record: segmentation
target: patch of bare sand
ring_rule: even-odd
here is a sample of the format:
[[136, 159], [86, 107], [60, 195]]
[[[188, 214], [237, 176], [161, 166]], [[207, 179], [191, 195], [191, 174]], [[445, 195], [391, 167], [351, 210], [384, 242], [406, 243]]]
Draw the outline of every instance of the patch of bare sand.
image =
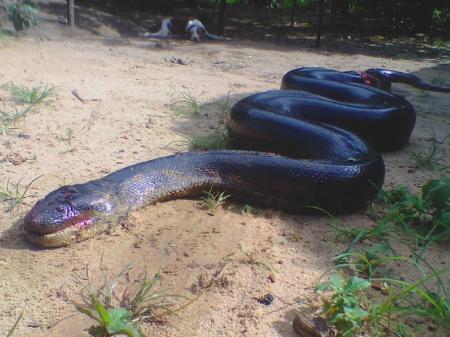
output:
[[[64, 183], [77, 183], [100, 177], [125, 166], [187, 149], [183, 136], [195, 134], [205, 134], [216, 125], [220, 107], [230, 90], [231, 103], [250, 93], [278, 88], [283, 74], [296, 66], [323, 66], [341, 70], [385, 67], [416, 72], [425, 79], [450, 78], [450, 69], [428, 60], [420, 61], [396, 60], [357, 55], [352, 56], [304, 51], [266, 44], [240, 42], [207, 44], [121, 40], [50, 41], [23, 38], [4, 42], [0, 51], [1, 64], [0, 83], [30, 84], [47, 83], [58, 86], [58, 97], [51, 105], [43, 106], [18, 123], [20, 128], [0, 137], [0, 168], [2, 178], [27, 181], [42, 175], [31, 188], [30, 204]], [[26, 206], [15, 217], [0, 211], [0, 330], [7, 331], [21, 311], [25, 314], [14, 336], [87, 336], [84, 331], [92, 322], [78, 316], [63, 321], [51, 329], [50, 325], [73, 312], [73, 306], [66, 298], [76, 298], [77, 284], [73, 273], [82, 274], [87, 262], [94, 271], [104, 253], [104, 264], [112, 271], [118, 271], [131, 260], [141, 265], [143, 255], [150, 272], [155, 271], [163, 261], [162, 284], [174, 293], [189, 295], [200, 274], [211, 275], [222, 269], [228, 281], [221, 287], [213, 288], [177, 316], [169, 317], [165, 324], [145, 326], [149, 336], [295, 336], [291, 326], [293, 311], [299, 304], [315, 299], [313, 289], [320, 276], [329, 268], [338, 249], [329, 241], [332, 237], [326, 218], [284, 214], [278, 211], [259, 209], [255, 215], [242, 215], [242, 205], [229, 204], [212, 217], [198, 207], [198, 201], [178, 200], [147, 207], [130, 216], [128, 230], [122, 228], [70, 247], [52, 250], [35, 249], [23, 241], [20, 225]], [[429, 147], [431, 129], [440, 140], [449, 133], [449, 96], [424, 92], [397, 85], [397, 89], [417, 106], [418, 120], [409, 146], [400, 151], [384, 155], [387, 168], [386, 187], [403, 184], [415, 190], [426, 180], [438, 174], [413, 169], [408, 153]], [[200, 118], [175, 117], [171, 105], [185, 88], [207, 105], [202, 106]], [[276, 270], [273, 283], [268, 277], [272, 272], [261, 266], [247, 263], [238, 248], [239, 244]], [[436, 247], [429, 251], [430, 261], [440, 266], [448, 265], [449, 247]], [[355, 226], [367, 226], [372, 223], [364, 213], [342, 216], [343, 223]], [[276, 296], [273, 305], [265, 307], [254, 299], [269, 292]], [[191, 61], [187, 66], [170, 62], [171, 56]], [[20, 156], [24, 161], [17, 165], [8, 160], [8, 155]], [[85, 104], [72, 94], [74, 88]], [[8, 100], [2, 91], [0, 100]], [[68, 141], [68, 129], [74, 130]]]

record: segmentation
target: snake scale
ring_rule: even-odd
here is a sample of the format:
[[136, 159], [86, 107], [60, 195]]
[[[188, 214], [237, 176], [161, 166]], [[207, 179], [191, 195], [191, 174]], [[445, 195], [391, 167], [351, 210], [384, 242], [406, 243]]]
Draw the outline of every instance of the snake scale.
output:
[[235, 197], [267, 206], [280, 208], [289, 212], [309, 212], [314, 205], [332, 212], [347, 212], [365, 207], [376, 195], [383, 184], [385, 171], [383, 161], [377, 150], [386, 151], [399, 149], [407, 143], [415, 124], [415, 111], [411, 104], [401, 96], [389, 92], [391, 80], [404, 82], [424, 89], [448, 92], [450, 89], [437, 87], [425, 83], [413, 75], [381, 69], [371, 69], [362, 73], [337, 71], [320, 68], [301, 68], [290, 71], [282, 79], [282, 89], [255, 94], [241, 100], [233, 106], [227, 127], [234, 150], [192, 151], [156, 159], [127, 167], [99, 179], [82, 184], [60, 187], [37, 202], [24, 218], [25, 237], [33, 243], [45, 247], [60, 247], [83, 240], [104, 231], [132, 210], [161, 201], [184, 197], [197, 197], [210, 188], [227, 191]]

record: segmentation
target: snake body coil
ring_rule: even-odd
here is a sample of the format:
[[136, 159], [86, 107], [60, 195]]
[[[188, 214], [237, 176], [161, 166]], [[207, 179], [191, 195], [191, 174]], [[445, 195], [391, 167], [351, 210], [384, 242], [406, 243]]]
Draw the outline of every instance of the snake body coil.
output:
[[[375, 197], [384, 180], [384, 162], [371, 145], [381, 150], [395, 150], [407, 143], [415, 122], [415, 110], [403, 97], [366, 85], [369, 77], [353, 72], [341, 73], [319, 68], [301, 68], [288, 73], [283, 79], [282, 88], [295, 90], [277, 90], [255, 94], [236, 103], [232, 110], [228, 130], [234, 146], [242, 150], [195, 152], [186, 152], [145, 162], [127, 167], [100, 179], [77, 185], [64, 186], [52, 192], [34, 205], [25, 218], [26, 237], [31, 241], [44, 247], [58, 247], [82, 240], [104, 230], [127, 212], [156, 202], [181, 197], [195, 197], [210, 188], [227, 191], [236, 197], [295, 212], [307, 211], [309, 206], [316, 206], [334, 212], [351, 211], [363, 207]], [[244, 151], [249, 148], [278, 153]]]

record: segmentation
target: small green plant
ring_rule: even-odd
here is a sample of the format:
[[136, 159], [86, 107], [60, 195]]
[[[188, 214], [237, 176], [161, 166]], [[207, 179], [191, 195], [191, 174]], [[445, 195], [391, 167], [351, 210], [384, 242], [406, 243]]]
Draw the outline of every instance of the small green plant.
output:
[[[389, 278], [383, 278], [367, 280], [353, 276], [345, 277], [341, 275], [331, 275], [328, 282], [318, 284], [316, 290], [320, 292], [331, 291], [331, 296], [323, 298], [322, 312], [328, 320], [336, 329], [339, 336], [409, 336], [415, 328], [403, 323], [410, 317], [421, 317], [427, 320], [431, 320], [444, 330], [450, 329], [450, 298], [446, 289], [443, 296], [428, 290], [425, 284], [449, 271], [449, 268], [427, 275], [413, 283], [401, 280]], [[369, 287], [381, 281], [386, 285], [386, 297], [375, 297], [369, 294]]]
[[144, 336], [137, 326], [133, 321], [131, 311], [124, 308], [106, 308], [99, 300], [95, 294], [91, 294], [91, 306], [95, 308], [95, 312], [78, 305], [77, 310], [98, 322], [98, 326], [92, 327], [89, 330], [90, 335], [96, 337], [107, 337], [117, 335], [125, 335], [129, 337], [139, 337]]
[[57, 137], [59, 140], [67, 142], [69, 145], [73, 145], [71, 143], [74, 138], [74, 134], [75, 134], [74, 130], [70, 128], [66, 128], [65, 136], [61, 136]]
[[361, 301], [362, 291], [366, 288], [370, 287], [370, 281], [353, 276], [347, 279], [340, 275], [331, 275], [328, 282], [322, 283], [317, 286], [316, 290], [320, 292], [327, 291], [332, 291], [333, 293], [329, 299], [324, 301], [323, 308], [323, 312], [329, 321], [338, 331], [341, 336], [346, 337], [352, 337], [363, 328], [368, 315], [368, 311], [364, 310]]
[[447, 40], [439, 38], [438, 38], [434, 40], [430, 45], [438, 48], [445, 49], [450, 49], [450, 44]]
[[11, 112], [6, 110], [0, 109], [0, 119], [3, 120], [9, 120], [13, 122], [13, 123], [17, 121], [19, 119], [24, 117], [29, 113], [33, 111], [33, 107], [27, 107], [19, 111], [16, 107], [14, 112]]
[[226, 132], [221, 128], [217, 128], [211, 133], [205, 136], [198, 136], [186, 137], [186, 141], [191, 149], [212, 150], [222, 149], [226, 149], [230, 147], [228, 136]]
[[335, 257], [334, 261], [336, 262], [336, 268], [340, 269], [344, 268], [348, 268], [362, 277], [370, 279], [380, 274], [380, 269], [391, 262], [408, 260], [402, 256], [392, 255], [391, 248], [384, 243], [380, 244], [376, 244], [366, 249], [348, 253], [343, 253]]
[[369, 228], [346, 228], [342, 226], [331, 225], [336, 232], [336, 240], [342, 238], [340, 237], [345, 237], [351, 240], [349, 245], [345, 252], [346, 253], [352, 251], [353, 247], [357, 244], [365, 240], [369, 240], [385, 242], [386, 246], [389, 246], [388, 241], [390, 233], [391, 235], [392, 230], [388, 223], [384, 222], [377, 222], [373, 227]]
[[178, 94], [178, 100], [172, 104], [174, 105], [175, 115], [182, 115], [190, 113], [195, 117], [199, 117], [201, 109], [201, 104], [198, 99], [198, 98], [194, 96], [188, 88], [184, 88], [184, 91]]
[[424, 151], [412, 152], [410, 153], [410, 157], [414, 162], [417, 168], [419, 168], [432, 171], [437, 170], [442, 170], [448, 168], [445, 164], [445, 152], [441, 148], [449, 136], [445, 137], [442, 141], [437, 140], [435, 136], [431, 136], [431, 143], [429, 148]]
[[30, 107], [28, 107], [21, 110], [15, 109], [15, 112], [10, 112], [3, 109], [0, 109], [0, 135], [4, 135], [8, 134], [11, 130], [16, 129], [15, 127], [15, 123], [16, 123], [18, 119], [22, 118], [31, 111], [34, 110]]
[[[450, 177], [443, 176], [429, 181], [424, 184], [420, 195], [414, 194], [403, 187], [397, 187], [389, 191], [381, 191], [379, 197], [384, 209], [375, 214], [376, 225], [369, 229], [347, 229], [335, 218], [328, 214], [333, 221], [332, 226], [336, 231], [337, 238], [345, 238], [351, 241], [350, 246], [334, 259], [335, 267], [345, 274], [331, 276], [329, 282], [318, 284], [318, 291], [331, 291], [331, 296], [324, 299], [322, 310], [327, 319], [336, 329], [339, 336], [413, 336], [418, 328], [408, 322], [418, 318], [427, 324], [432, 323], [438, 337], [441, 330], [445, 333], [450, 327], [450, 296], [447, 278], [443, 277], [450, 269], [448, 268], [438, 271], [422, 256], [426, 248], [434, 241], [448, 242], [450, 238]], [[407, 262], [417, 267], [418, 272], [423, 276], [416, 281], [410, 282], [402, 278], [382, 277], [390, 271], [384, 268], [392, 265], [393, 262]], [[390, 242], [390, 238], [393, 234], [400, 239], [402, 244], [410, 249], [410, 257], [395, 255]]]
[[7, 203], [6, 213], [14, 213], [19, 210], [24, 203], [25, 199], [30, 197], [31, 195], [28, 194], [28, 190], [35, 181], [41, 177], [39, 176], [31, 181], [26, 185], [22, 185], [20, 180], [16, 183], [11, 183], [9, 179], [5, 178], [3, 179], [0, 191], [0, 202], [4, 202]]
[[370, 309], [370, 323], [372, 330], [377, 331], [383, 330], [396, 331], [399, 327], [398, 323], [400, 318], [404, 317], [413, 316], [423, 317], [425, 319], [434, 321], [444, 329], [450, 329], [450, 298], [447, 289], [444, 289], [444, 297], [427, 289], [425, 285], [428, 282], [447, 273], [450, 269], [448, 268], [443, 270], [427, 275], [413, 283], [395, 279], [379, 279], [389, 284], [389, 294], [386, 300], [380, 302], [372, 305]]
[[421, 251], [418, 255], [420, 256], [431, 243], [436, 241], [445, 242], [450, 241], [450, 177], [446, 176], [442, 176], [441, 178], [432, 180], [423, 185], [421, 195], [417, 195], [410, 192], [404, 187], [397, 187], [389, 191], [380, 193], [380, 198], [387, 208], [384, 213], [378, 221], [378, 223], [388, 226], [394, 227], [400, 232], [404, 233], [415, 241], [417, 247], [422, 247]]
[[204, 191], [205, 195], [201, 199], [201, 203], [210, 213], [214, 213], [217, 209], [219, 206], [223, 205], [230, 196], [231, 195], [227, 195], [225, 192], [215, 192], [213, 191], [213, 187], [211, 187], [209, 191]]
[[[311, 208], [327, 215], [329, 220], [328, 223], [335, 232], [334, 240], [337, 241], [345, 240], [350, 242], [346, 249], [340, 254], [347, 254], [351, 252], [356, 245], [364, 241], [370, 241], [381, 242], [392, 251], [389, 242], [389, 237], [393, 229], [389, 225], [389, 223], [383, 222], [379, 222], [369, 228], [356, 228], [347, 226], [341, 223], [341, 221], [333, 215], [324, 209], [313, 206]], [[334, 260], [337, 263], [345, 262], [338, 259]]]
[[226, 97], [225, 101], [220, 102], [219, 101], [218, 106], [222, 114], [225, 114], [229, 112], [230, 108], [230, 98], [231, 90], [229, 90]]
[[6, 86], [6, 89], [13, 98], [15, 100], [20, 103], [25, 103], [35, 105], [39, 104], [51, 98], [56, 96], [56, 89], [54, 86], [46, 84], [45, 86], [34, 86], [30, 88], [22, 85], [16, 85], [12, 83]]
[[37, 5], [30, 0], [14, 0], [8, 7], [8, 16], [10, 20], [11, 20], [16, 31], [22, 31], [28, 29], [32, 25], [36, 25], [37, 21], [36, 19], [37, 13]]
[[17, 120], [26, 116], [29, 112], [33, 111], [33, 108], [29, 107], [28, 107], [21, 110], [18, 110], [16, 107], [14, 112], [10, 112], [5, 110], [0, 110], [0, 134], [4, 136], [4, 135], [8, 134], [11, 130], [18, 129], [15, 127]]
[[5, 121], [1, 121], [0, 126], [0, 135], [2, 135], [4, 136], [10, 133], [11, 130], [18, 129], [14, 127], [14, 122], [10, 120], [3, 120]]
[[[138, 325], [142, 322], [156, 321], [167, 315], [174, 314], [191, 304], [196, 298], [189, 300], [177, 308], [174, 308], [175, 304], [169, 298], [188, 298], [184, 296], [167, 294], [159, 286], [161, 280], [159, 271], [149, 278], [146, 270], [133, 281], [129, 281], [129, 274], [132, 269], [131, 263], [111, 278], [107, 273], [101, 260], [100, 270], [103, 276], [103, 284], [96, 287], [91, 279], [88, 265], [85, 270], [87, 282], [83, 287], [80, 294], [85, 304], [75, 304], [76, 309], [96, 321], [98, 325], [91, 327], [88, 332], [94, 337], [108, 337], [118, 335], [125, 335], [129, 337], [145, 337]], [[138, 287], [127, 284], [138, 283]], [[82, 281], [81, 277], [77, 276], [78, 281]]]

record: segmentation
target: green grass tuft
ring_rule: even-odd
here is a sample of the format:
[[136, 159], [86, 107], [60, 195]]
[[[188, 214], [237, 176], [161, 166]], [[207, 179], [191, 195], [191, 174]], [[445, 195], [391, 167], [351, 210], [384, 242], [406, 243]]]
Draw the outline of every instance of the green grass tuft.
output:
[[410, 158], [415, 164], [417, 168], [433, 171], [440, 170], [444, 170], [450, 168], [445, 165], [445, 152], [441, 148], [449, 136], [440, 141], [433, 135], [431, 138], [431, 143], [429, 147], [424, 151], [414, 151], [410, 153]]
[[11, 130], [18, 129], [14, 127], [14, 122], [10, 120], [3, 120], [5, 121], [1, 121], [0, 126], [0, 135], [2, 135], [4, 136], [10, 133]]
[[[450, 328], [450, 298], [447, 294], [443, 296], [430, 291], [426, 284], [450, 270], [448, 268], [437, 272], [427, 275], [412, 283], [401, 280], [389, 278], [383, 278], [368, 280], [354, 276], [346, 276], [341, 274], [331, 275], [328, 282], [321, 283], [316, 286], [316, 290], [320, 292], [330, 292], [331, 296], [323, 298], [322, 312], [330, 323], [337, 331], [339, 336], [347, 337], [358, 336], [410, 336], [415, 331], [415, 327], [404, 323], [408, 318], [413, 319], [419, 317], [438, 325], [444, 331]], [[383, 281], [385, 289], [385, 297], [375, 297], [370, 292], [370, 288]]]
[[403, 261], [408, 259], [402, 256], [393, 255], [392, 249], [387, 243], [379, 243], [373, 245], [368, 248], [353, 252], [345, 253], [341, 253], [333, 259], [336, 263], [336, 269], [349, 269], [354, 273], [364, 278], [370, 279], [381, 275], [382, 273], [381, 269], [386, 266], [391, 262], [396, 262]]
[[206, 208], [208, 212], [213, 213], [217, 210], [219, 206], [223, 205], [230, 196], [230, 195], [225, 194], [225, 192], [213, 192], [213, 188], [211, 187], [209, 191], [204, 192], [205, 194], [206, 195], [201, 198], [201, 205]]
[[230, 146], [229, 139], [227, 133], [221, 129], [216, 129], [211, 133], [205, 136], [201, 136], [195, 135], [197, 136], [186, 137], [186, 142], [191, 149], [210, 150], [228, 149]]
[[12, 112], [2, 109], [0, 109], [0, 135], [7, 135], [11, 130], [16, 129], [15, 125], [17, 121], [21, 118], [25, 117], [29, 112], [33, 111], [33, 107], [28, 107], [18, 111], [17, 107], [14, 112]]
[[[168, 294], [160, 288], [161, 275], [159, 271], [149, 278], [146, 269], [134, 280], [129, 280], [129, 275], [132, 268], [131, 264], [127, 265], [118, 273], [112, 276], [108, 275], [102, 263], [100, 269], [104, 282], [99, 286], [94, 285], [87, 265], [85, 271], [87, 282], [81, 290], [80, 295], [83, 300], [84, 304], [74, 303], [77, 310], [95, 320], [97, 324], [89, 329], [90, 335], [94, 337], [108, 337], [118, 335], [125, 335], [129, 337], [146, 337], [138, 325], [142, 322], [158, 321], [165, 316], [175, 314], [193, 302], [196, 298], [190, 299], [185, 296]], [[181, 298], [187, 301], [183, 304], [175, 308], [174, 298]], [[78, 280], [83, 282], [82, 278], [78, 276]]]
[[7, 205], [6, 212], [15, 214], [21, 207], [25, 202], [23, 201], [31, 196], [28, 191], [31, 186], [36, 180], [40, 178], [40, 176], [30, 181], [27, 185], [22, 185], [20, 180], [16, 183], [11, 183], [9, 179], [5, 178], [3, 179], [0, 191], [0, 202], [5, 202]]
[[30, 88], [22, 85], [16, 85], [12, 83], [5, 86], [6, 89], [16, 102], [36, 105], [48, 100], [57, 95], [55, 87], [47, 84], [44, 86], [34, 86]]
[[182, 92], [177, 94], [178, 98], [173, 104], [173, 109], [176, 116], [190, 114], [194, 117], [200, 117], [201, 107], [201, 103], [196, 96], [194, 96], [188, 88], [184, 88]]
[[397, 187], [387, 192], [383, 191], [380, 195], [381, 201], [386, 207], [378, 222], [390, 227], [394, 227], [398, 232], [406, 234], [420, 250], [419, 256], [427, 249], [432, 242], [450, 242], [450, 177], [446, 176], [442, 176], [441, 178], [432, 180], [423, 185], [421, 194], [417, 195], [410, 192], [404, 187]]
[[[346, 228], [335, 218], [325, 211], [333, 221], [332, 226], [335, 230], [337, 240], [345, 239], [350, 241], [350, 245], [334, 259], [335, 266], [341, 273], [330, 277], [329, 281], [318, 285], [316, 290], [329, 293], [323, 297], [322, 313], [337, 332], [338, 336], [367, 336], [386, 337], [399, 336], [404, 337], [415, 336], [421, 326], [424, 330], [432, 325], [436, 336], [446, 335], [450, 327], [450, 290], [448, 286], [448, 268], [437, 270], [427, 261], [424, 252], [433, 242], [450, 242], [450, 177], [443, 176], [425, 183], [420, 194], [411, 193], [405, 187], [397, 187], [389, 191], [380, 191], [379, 202], [384, 209], [373, 212], [375, 225], [370, 229]], [[414, 279], [406, 280], [398, 274], [402, 270], [399, 266], [407, 263], [417, 268], [417, 276], [409, 275]], [[410, 250], [405, 256], [395, 254], [390, 241], [394, 235], [397, 239], [395, 247], [399, 244]], [[411, 324], [412, 321], [420, 321], [419, 325]]]

